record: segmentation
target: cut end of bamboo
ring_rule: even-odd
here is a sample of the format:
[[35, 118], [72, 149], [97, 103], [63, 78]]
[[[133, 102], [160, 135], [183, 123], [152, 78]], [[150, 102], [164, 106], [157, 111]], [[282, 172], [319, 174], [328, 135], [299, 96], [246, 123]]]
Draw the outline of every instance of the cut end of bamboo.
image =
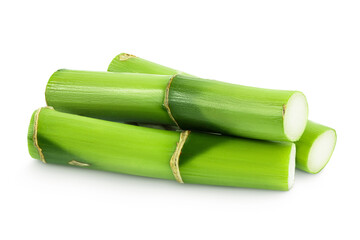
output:
[[34, 138], [33, 140], [34, 133], [35, 117], [38, 110], [34, 111], [36, 112], [33, 112], [30, 122], [28, 130], [28, 138], [27, 136], [28, 142], [28, 149], [29, 153], [32, 158], [40, 160], [40, 156], [38, 151], [34, 143]]
[[310, 149], [308, 157], [308, 166], [307, 166], [310, 173], [314, 173], [314, 174], [319, 172], [325, 167], [329, 160], [330, 159], [335, 147], [336, 143], [336, 139], [337, 139], [335, 130], [330, 130], [326, 131], [323, 133], [315, 140]]
[[120, 61], [124, 61], [130, 58], [136, 58], [136, 56], [131, 54], [126, 53], [122, 53], [117, 56]]
[[289, 191], [293, 186], [295, 181], [295, 176], [296, 158], [296, 146], [294, 143], [291, 148], [290, 157], [288, 173], [288, 187]]
[[304, 131], [305, 130], [308, 118], [308, 106], [307, 101], [305, 95], [300, 92], [295, 92], [289, 99], [287, 103], [283, 108], [283, 118], [284, 130], [285, 134], [290, 141], [295, 141], [299, 140]]

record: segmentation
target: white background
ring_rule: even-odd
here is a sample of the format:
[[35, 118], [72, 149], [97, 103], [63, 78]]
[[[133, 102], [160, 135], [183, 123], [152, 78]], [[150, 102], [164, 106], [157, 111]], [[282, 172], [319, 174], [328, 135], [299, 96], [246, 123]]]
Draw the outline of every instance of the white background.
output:
[[[0, 140], [1, 159], [0, 174], [0, 239], [242, 239], [359, 239], [359, 180], [360, 158], [359, 153], [360, 11], [360, 1], [184, 1], [32, 1], [1, 1], [0, 6], [0, 57], [1, 75], [0, 86], [1, 125]], [[332, 158], [327, 167], [320, 174], [312, 175], [297, 171], [294, 189], [286, 192], [180, 184], [175, 182], [43, 164], [28, 155], [26, 137], [30, 116], [35, 109], [45, 105], [44, 96], [45, 86], [50, 75], [59, 68], [105, 71], [112, 58], [120, 52], [127, 52], [158, 63], [204, 77], [247, 85], [271, 88], [301, 90], [306, 94], [310, 105], [310, 118], [337, 129], [338, 143]]]

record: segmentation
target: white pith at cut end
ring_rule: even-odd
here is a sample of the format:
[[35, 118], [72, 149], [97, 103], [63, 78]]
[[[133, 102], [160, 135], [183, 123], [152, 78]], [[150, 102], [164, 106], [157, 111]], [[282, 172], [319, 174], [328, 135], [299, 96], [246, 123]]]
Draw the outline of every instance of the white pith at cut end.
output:
[[336, 141], [336, 136], [335, 131], [331, 130], [328, 130], [320, 135], [314, 142], [311, 147], [309, 152], [308, 159], [308, 168], [310, 172], [315, 173], [319, 172], [322, 168], [323, 169], [329, 160], [332, 154], [335, 147]]
[[284, 109], [283, 121], [285, 134], [290, 141], [295, 141], [299, 140], [305, 129], [307, 123], [308, 117], [308, 106], [306, 98], [302, 93], [296, 91], [289, 99]]
[[296, 149], [295, 144], [292, 144], [292, 148], [291, 148], [289, 164], [288, 175], [288, 189], [291, 189], [293, 187], [295, 179], [295, 175], [296, 157]]

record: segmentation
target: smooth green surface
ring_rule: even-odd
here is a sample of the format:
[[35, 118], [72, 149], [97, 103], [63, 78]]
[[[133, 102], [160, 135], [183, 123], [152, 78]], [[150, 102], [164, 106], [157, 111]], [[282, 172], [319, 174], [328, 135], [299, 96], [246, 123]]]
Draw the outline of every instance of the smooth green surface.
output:
[[185, 183], [195, 183], [256, 188], [284, 190], [288, 190], [289, 161], [291, 151], [292, 143], [267, 142], [267, 141], [254, 140], [192, 132], [189, 136], [184, 146], [180, 160], [180, 172]]
[[[169, 162], [179, 139], [179, 132], [153, 129], [102, 120], [64, 113], [49, 109], [43, 108], [39, 114], [38, 129], [38, 143], [43, 152], [46, 162], [65, 165], [74, 160], [89, 165], [81, 168], [86, 168], [165, 179], [174, 179], [170, 167]], [[288, 180], [289, 160], [292, 143], [279, 143], [212, 135], [192, 132], [184, 146], [180, 160], [180, 170], [185, 183], [194, 183], [282, 190], [288, 190]], [[30, 154], [35, 158], [39, 159], [39, 155], [33, 154], [34, 150], [32, 132], [34, 121], [32, 118], [30, 125], [28, 138]]]
[[183, 75], [192, 76], [192, 75], [185, 73], [181, 71], [170, 68], [167, 67], [147, 60], [124, 53], [121, 53], [114, 58], [110, 64], [108, 68], [108, 71], [113, 72], [125, 72], [154, 74], [167, 75], [181, 74]]
[[197, 129], [214, 132], [257, 139], [280, 141], [290, 141], [284, 132], [283, 115], [283, 107], [295, 92], [293, 91], [274, 90], [257, 88], [238, 85], [217, 81], [177, 75], [173, 80], [170, 88], [169, 99], [169, 104], [172, 114], [182, 129]]
[[67, 70], [63, 69], [55, 72], [50, 78], [47, 85], [45, 95], [48, 106], [51, 106], [60, 111], [99, 118], [110, 120], [129, 121], [134, 121], [150, 123], [158, 123], [171, 124], [172, 122], [167, 113], [162, 107], [166, 87], [171, 76], [159, 75], [123, 73], [96, 72]]
[[[283, 113], [283, 108], [295, 91], [273, 90], [250, 87], [181, 75], [177, 75], [173, 79], [170, 89], [169, 98], [169, 104], [172, 114], [182, 129], [200, 130], [223, 133], [230, 135], [259, 139], [279, 141], [290, 141], [284, 132]], [[174, 124], [163, 106], [166, 86], [172, 75], [162, 75], [130, 73], [96, 72], [65, 70], [59, 70], [51, 76], [46, 89], [46, 96], [47, 104], [57, 110], [77, 114], [110, 120], [129, 122], [164, 124]]]
[[[38, 143], [43, 152], [46, 162], [66, 165], [73, 160], [91, 165], [85, 168], [125, 173], [128, 174], [169, 179], [173, 179], [169, 164], [169, 160], [173, 153], [180, 135], [178, 132], [164, 131], [91, 118], [65, 113], [43, 108], [40, 112], [38, 126]], [[32, 137], [28, 140], [32, 143]]]
[[324, 164], [322, 168], [316, 172], [311, 171], [308, 166], [309, 162], [309, 154], [312, 147], [315, 141], [319, 137], [324, 133], [329, 130], [334, 132], [336, 138], [336, 133], [334, 129], [328, 127], [314, 122], [312, 121], [308, 121], [306, 128], [301, 138], [296, 144], [297, 149], [296, 156], [296, 166], [300, 169], [310, 173], [317, 173], [319, 172], [325, 167], [329, 160], [331, 156], [331, 154], [329, 158]]

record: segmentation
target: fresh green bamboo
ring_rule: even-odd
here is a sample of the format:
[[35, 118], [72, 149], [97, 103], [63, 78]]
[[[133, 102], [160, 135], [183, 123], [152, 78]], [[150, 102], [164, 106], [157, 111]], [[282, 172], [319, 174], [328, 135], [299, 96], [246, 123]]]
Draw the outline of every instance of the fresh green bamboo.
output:
[[[335, 130], [308, 120], [306, 128], [300, 140], [296, 142], [297, 153], [296, 156], [296, 167], [310, 173], [316, 173], [320, 171], [325, 167], [331, 156], [336, 144], [336, 134]], [[173, 74], [182, 73], [181, 71], [169, 68], [129, 54], [123, 53], [116, 56], [109, 65], [108, 71], [115, 72], [130, 72], [135, 73], [137, 72], [153, 74]], [[132, 58], [128, 59], [124, 56], [132, 56]]]
[[317, 173], [321, 171], [326, 165], [330, 159], [335, 147], [337, 138], [335, 130], [331, 128], [325, 126], [311, 121], [308, 121], [305, 131], [301, 138], [296, 144], [297, 149], [296, 158], [296, 166], [301, 169], [307, 172], [312, 173]]
[[88, 116], [110, 120], [117, 120], [127, 122], [134, 122], [155, 123], [172, 124], [172, 121], [162, 106], [164, 99], [164, 93], [170, 76], [146, 74], [116, 73], [77, 71], [66, 70], [62, 69], [54, 73], [51, 77], [47, 85], [45, 95], [47, 104], [60, 111]]
[[[66, 165], [72, 165], [92, 169], [109, 171], [127, 174], [174, 180], [169, 162], [176, 148], [180, 133], [175, 131], [169, 131], [135, 126], [80, 116], [56, 111], [52, 109], [42, 108], [34, 113], [29, 126], [28, 141], [30, 155], [34, 158], [41, 159], [45, 162]], [[294, 179], [295, 157], [295, 147], [293, 143], [270, 142], [221, 136], [210, 134], [191, 132], [182, 150], [180, 157], [180, 172], [184, 183], [192, 183], [268, 189], [281, 190], [288, 190], [292, 186]]]
[[169, 75], [180, 74], [190, 76], [194, 76], [181, 71], [169, 68], [164, 66], [135, 56], [130, 54], [125, 53], [121, 53], [114, 58], [110, 64], [108, 68], [108, 72], [116, 72], [143, 73], [150, 74]]
[[299, 139], [305, 128], [307, 117], [307, 103], [304, 95], [296, 91], [272, 90], [243, 86], [182, 75], [162, 75], [131, 73], [94, 72], [66, 70], [59, 70], [51, 76], [46, 89], [46, 96], [47, 104], [61, 111], [105, 119], [132, 122], [162, 124], [178, 124], [182, 129], [199, 130], [258, 139], [281, 141], [295, 141]]

